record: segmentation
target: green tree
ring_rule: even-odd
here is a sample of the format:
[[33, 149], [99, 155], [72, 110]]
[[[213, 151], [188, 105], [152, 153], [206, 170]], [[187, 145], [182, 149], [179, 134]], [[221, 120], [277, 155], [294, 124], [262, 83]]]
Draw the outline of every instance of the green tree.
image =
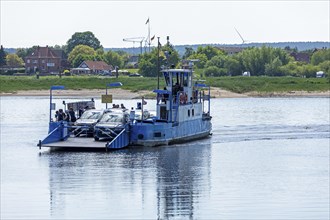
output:
[[318, 66], [319, 70], [323, 71], [328, 75], [330, 75], [330, 60], [326, 60], [328, 61], [325, 61], [319, 64]]
[[139, 73], [143, 75], [143, 76], [152, 77], [156, 77], [158, 73], [157, 66], [156, 62], [151, 62], [154, 60], [150, 55], [149, 60], [145, 55], [139, 62]]
[[[272, 63], [276, 58], [284, 65], [288, 64], [291, 59], [290, 58], [288, 54], [283, 50], [279, 48], [273, 48], [264, 46], [260, 48], [251, 48], [243, 50], [239, 55], [237, 55], [238, 60], [242, 63], [244, 70], [242, 71], [250, 71], [252, 76], [253, 75], [257, 76], [261, 75], [265, 75], [265, 69], [266, 65]], [[271, 67], [268, 65], [269, 69]]]
[[[158, 55], [158, 50], [159, 49], [155, 48], [149, 53], [147, 53], [140, 55], [139, 60], [139, 73], [143, 75], [144, 76], [150, 76], [154, 77], [158, 75], [157, 65]], [[166, 44], [160, 48], [159, 59], [159, 67], [164, 66], [167, 68], [171, 68], [172, 66], [176, 67], [178, 65], [179, 59], [179, 55], [178, 53], [171, 44]]]
[[84, 61], [93, 60], [94, 60], [95, 56], [86, 54], [79, 54], [76, 56], [75, 57], [72, 62], [72, 66], [77, 67]]
[[215, 66], [211, 66], [207, 67], [204, 71], [204, 75], [206, 76], [217, 77], [222, 76], [226, 76], [227, 74], [227, 69], [223, 68], [219, 68]]
[[242, 71], [242, 67], [239, 61], [233, 57], [229, 56], [228, 57], [227, 55], [226, 60], [224, 64], [224, 68], [227, 69], [229, 75], [234, 76], [236, 76], [241, 75]]
[[[70, 63], [71, 63], [73, 67], [75, 67], [79, 66], [80, 63], [77, 64], [77, 62], [83, 58], [87, 58], [90, 60], [94, 60], [95, 56], [96, 58], [96, 53], [94, 49], [88, 46], [84, 45], [77, 45], [71, 52], [69, 55], [68, 59]], [[76, 59], [78, 55], [80, 55], [79, 59]]]
[[297, 63], [291, 62], [289, 64], [281, 66], [280, 69], [280, 73], [281, 71], [284, 75], [289, 76], [296, 76], [300, 75], [298, 73], [298, 66], [295, 64]]
[[102, 47], [99, 40], [95, 37], [93, 33], [89, 31], [85, 31], [87, 32], [77, 32], [74, 34], [72, 36], [67, 42], [67, 53], [70, 54], [73, 49], [78, 45], [85, 45], [90, 47], [96, 50]]
[[17, 54], [8, 54], [6, 57], [6, 62], [9, 67], [20, 67], [24, 65], [24, 60], [23, 62], [22, 58], [18, 57]]
[[6, 57], [7, 55], [5, 51], [4, 50], [3, 46], [1, 44], [0, 53], [0, 66], [2, 66], [6, 65]]
[[205, 47], [199, 46], [197, 49], [196, 53], [198, 54], [202, 54], [206, 55], [207, 59], [208, 60], [209, 60], [213, 57], [218, 55], [223, 54], [223, 51], [220, 50], [216, 48], [211, 46], [207, 46]]
[[218, 55], [213, 57], [208, 61], [207, 61], [205, 66], [206, 68], [211, 66], [215, 66], [219, 68], [224, 68], [226, 60], [226, 56], [224, 55]]
[[269, 76], [283, 76], [283, 74], [280, 69], [280, 68], [282, 65], [282, 63], [280, 59], [278, 58], [280, 57], [276, 57], [274, 60], [269, 63], [265, 64], [265, 74]]
[[317, 65], [325, 61], [329, 61], [330, 59], [330, 49], [321, 49], [323, 50], [319, 50], [314, 53], [311, 58], [311, 64], [316, 65]]
[[35, 51], [35, 49], [39, 46], [32, 46], [34, 47], [26, 48], [19, 48], [16, 50], [16, 54], [21, 58], [24, 60], [25, 60], [25, 57], [30, 54], [34, 51]]
[[[161, 48], [162, 53], [165, 55], [164, 59], [162, 61], [161, 65], [164, 65], [168, 67], [174, 66], [175, 68], [178, 64], [180, 59], [179, 56], [178, 52], [174, 49], [174, 46], [169, 43], [168, 43], [162, 47]], [[155, 53], [155, 54], [157, 58], [157, 53]], [[168, 54], [167, 58], [166, 55], [166, 54]]]
[[197, 59], [198, 61], [199, 62], [195, 62], [194, 64], [197, 68], [201, 68], [200, 69], [205, 67], [206, 63], [208, 60], [206, 55], [204, 54], [199, 54], [195, 53], [188, 57], [188, 60]]
[[301, 75], [307, 78], [311, 78], [316, 77], [316, 72], [318, 71], [317, 66], [315, 66], [311, 64], [306, 64], [301, 66], [300, 75]]
[[185, 52], [182, 58], [182, 59], [186, 59], [195, 53], [196, 52], [192, 49], [194, 48], [189, 47], [185, 47]]
[[112, 51], [109, 50], [109, 51], [104, 54], [104, 61], [110, 65], [114, 66], [112, 67], [118, 66], [119, 68], [123, 68], [124, 64], [123, 58], [116, 52]]
[[211, 77], [217, 75], [219, 71], [220, 71], [218, 67], [214, 66], [211, 66], [207, 67], [204, 71], [204, 75], [207, 77]]

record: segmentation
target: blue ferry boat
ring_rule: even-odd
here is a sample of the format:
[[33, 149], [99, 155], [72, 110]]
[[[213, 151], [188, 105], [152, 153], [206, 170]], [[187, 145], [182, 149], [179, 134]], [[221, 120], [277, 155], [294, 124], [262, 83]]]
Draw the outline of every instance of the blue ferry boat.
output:
[[[43, 140], [39, 140], [38, 147], [65, 147], [118, 149], [126, 147], [141, 146], [151, 146], [166, 145], [174, 143], [179, 143], [207, 137], [211, 134], [212, 127], [210, 109], [210, 87], [200, 82], [193, 80], [193, 70], [192, 69], [166, 69], [161, 71], [165, 81], [165, 87], [162, 89], [157, 89], [153, 91], [156, 95], [156, 115], [150, 118], [142, 118], [138, 120], [134, 118], [134, 110], [128, 111], [130, 115], [125, 121], [120, 130], [116, 126], [116, 132], [110, 129], [108, 129], [110, 139], [105, 142], [94, 140], [94, 138], [83, 138], [72, 135], [72, 130], [77, 129], [77, 126], [71, 125], [65, 121], [52, 121], [50, 115], [49, 130], [49, 135]], [[53, 86], [50, 90], [59, 89], [64, 89], [64, 86]], [[53, 105], [50, 97], [50, 114]], [[141, 110], [143, 115], [143, 101], [142, 99]], [[110, 111], [112, 109], [105, 109]]]

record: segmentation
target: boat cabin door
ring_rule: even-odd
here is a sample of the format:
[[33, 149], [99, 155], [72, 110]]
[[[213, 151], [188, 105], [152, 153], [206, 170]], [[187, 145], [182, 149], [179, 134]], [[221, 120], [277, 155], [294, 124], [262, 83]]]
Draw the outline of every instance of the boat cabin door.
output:
[[186, 102], [190, 102], [192, 95], [192, 72], [189, 70], [184, 71], [180, 70], [181, 71], [172, 71], [164, 72], [165, 81], [166, 85], [166, 90], [171, 91], [173, 96], [181, 95], [185, 95], [186, 97]]

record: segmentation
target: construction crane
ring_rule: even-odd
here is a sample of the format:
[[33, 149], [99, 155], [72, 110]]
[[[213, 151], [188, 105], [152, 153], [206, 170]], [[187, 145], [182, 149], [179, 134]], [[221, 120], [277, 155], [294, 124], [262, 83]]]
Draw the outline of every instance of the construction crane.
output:
[[135, 43], [140, 43], [140, 52], [142, 55], [142, 44], [144, 40], [144, 37], [133, 37], [131, 38], [124, 38], [123, 41], [128, 42], [133, 42], [133, 50], [134, 48]]

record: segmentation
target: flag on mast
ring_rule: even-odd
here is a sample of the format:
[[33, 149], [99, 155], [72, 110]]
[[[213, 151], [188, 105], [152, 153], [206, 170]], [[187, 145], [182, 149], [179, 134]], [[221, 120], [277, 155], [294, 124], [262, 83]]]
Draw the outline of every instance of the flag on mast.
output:
[[149, 18], [148, 18], [145, 24], [148, 24], [149, 22]]

